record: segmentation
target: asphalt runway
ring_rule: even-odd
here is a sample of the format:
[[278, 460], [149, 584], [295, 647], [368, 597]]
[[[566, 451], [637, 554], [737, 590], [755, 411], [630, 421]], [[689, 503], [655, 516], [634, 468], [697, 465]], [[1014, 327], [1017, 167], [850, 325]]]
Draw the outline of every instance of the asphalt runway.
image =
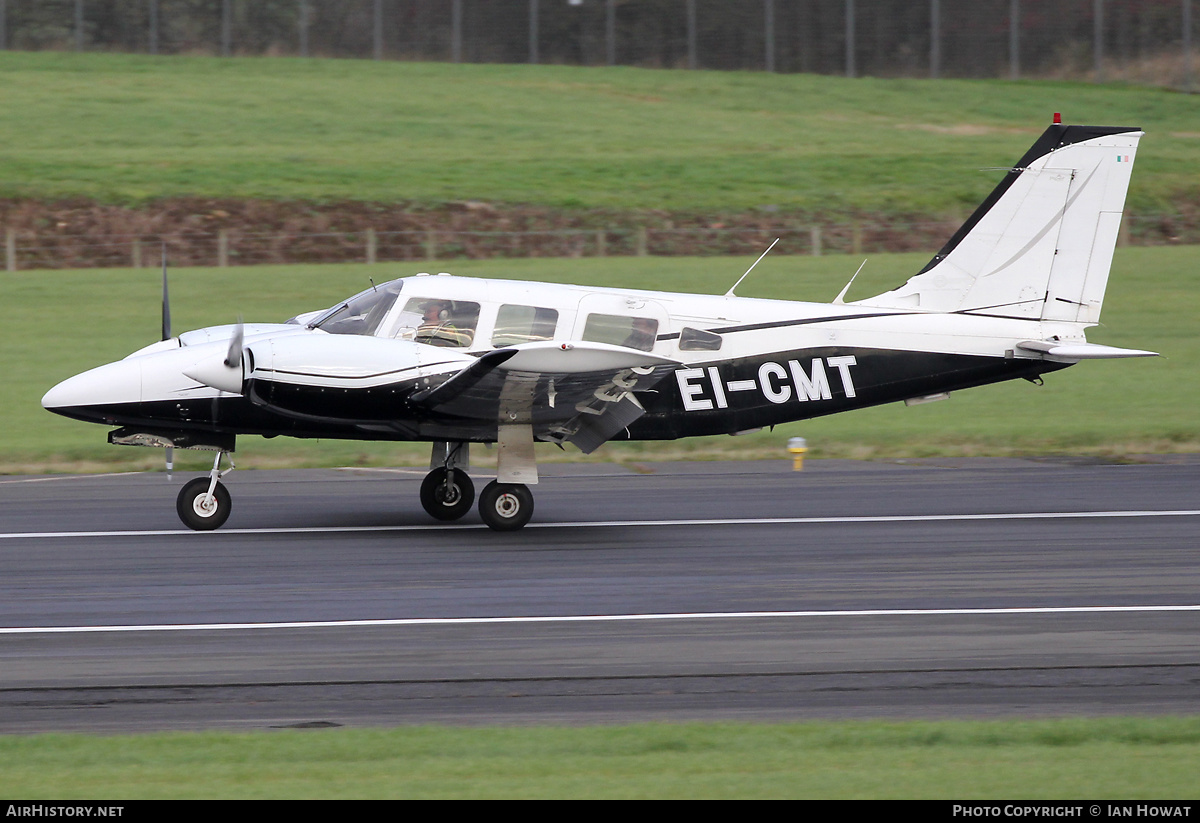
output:
[[846, 718], [961, 718], [1186, 713], [1200, 711], [1200, 459], [1183, 457], [1154, 464], [1113, 465], [1083, 461], [981, 460], [886, 463], [810, 460], [799, 474], [785, 461], [617, 466], [598, 462], [544, 466], [533, 522], [520, 533], [494, 534], [472, 513], [457, 525], [435, 524], [417, 503], [421, 470], [238, 471], [229, 476], [233, 515], [218, 533], [191, 533], [177, 521], [173, 502], [188, 473], [0, 479], [0, 733], [396, 725], [416, 723], [499, 724]]

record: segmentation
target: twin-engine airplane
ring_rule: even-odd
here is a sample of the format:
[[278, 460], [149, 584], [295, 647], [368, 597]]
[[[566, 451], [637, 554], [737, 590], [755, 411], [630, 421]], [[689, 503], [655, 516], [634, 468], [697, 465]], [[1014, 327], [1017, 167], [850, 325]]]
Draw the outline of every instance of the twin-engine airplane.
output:
[[220, 479], [222, 456], [234, 451], [236, 435], [432, 442], [431, 470], [421, 486], [421, 504], [432, 517], [450, 522], [467, 514], [475, 500], [468, 459], [470, 443], [498, 443], [498, 477], [479, 493], [479, 515], [494, 530], [520, 529], [532, 516], [536, 441], [572, 444], [589, 454], [611, 439], [671, 439], [698, 435], [731, 434], [888, 402], [939, 399], [952, 391], [1017, 378], [1032, 380], [1082, 360], [1154, 355], [1085, 342], [1084, 329], [1098, 323], [1140, 129], [1057, 125], [1051, 125], [925, 268], [897, 289], [860, 301], [823, 304], [701, 295], [419, 275], [374, 286], [336, 306], [281, 323], [210, 327], [171, 337], [164, 288], [163, 339], [125, 358], [68, 379], [44, 395], [43, 407], [65, 416], [111, 425], [110, 443], [216, 450], [212, 471], [184, 485], [176, 505], [182, 521], [193, 529], [216, 529], [227, 520], [232, 502]]

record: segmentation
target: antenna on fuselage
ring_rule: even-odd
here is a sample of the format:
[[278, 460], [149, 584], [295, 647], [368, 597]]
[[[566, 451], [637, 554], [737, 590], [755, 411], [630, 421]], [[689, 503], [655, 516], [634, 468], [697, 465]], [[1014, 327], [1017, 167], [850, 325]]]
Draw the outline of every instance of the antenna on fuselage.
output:
[[747, 270], [738, 280], [726, 293], [724, 297], [735, 296], [734, 292], [737, 287], [757, 264], [764, 258], [775, 245], [779, 242], [780, 238], [776, 238], [772, 243], [755, 262]]
[[866, 260], [865, 258], [863, 262], [859, 267], [846, 285], [832, 302], [834, 304], [844, 304], [844, 298], [855, 279], [865, 266]]

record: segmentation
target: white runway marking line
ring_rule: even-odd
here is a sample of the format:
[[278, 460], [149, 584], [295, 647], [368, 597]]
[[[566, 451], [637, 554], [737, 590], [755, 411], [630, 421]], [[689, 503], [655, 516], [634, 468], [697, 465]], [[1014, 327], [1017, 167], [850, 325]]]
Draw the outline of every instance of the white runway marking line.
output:
[[[938, 522], [1017, 520], [1176, 517], [1200, 516], [1200, 510], [1134, 510], [1128, 511], [1013, 513], [981, 514], [846, 516], [841, 517], [733, 518], [660, 520], [586, 521], [531, 523], [525, 529], [691, 526], [735, 525], [741, 526]], [[255, 535], [330, 534], [364, 532], [441, 531], [456, 529], [485, 529], [484, 524], [461, 524], [431, 523], [427, 524], [392, 526], [352, 526], [225, 529], [214, 531], [193, 531], [188, 529], [150, 530], [24, 532], [0, 533], [0, 539], [78, 538], [90, 537], [161, 537], [192, 535]]]
[[0, 480], [0, 485], [23, 483], [62, 482], [66, 481], [85, 480], [100, 478], [121, 477], [143, 474], [147, 472], [133, 471], [135, 472], [119, 472], [91, 475], [60, 475], [25, 478], [15, 478]]
[[1200, 605], [1145, 605], [1141, 606], [1045, 607], [933, 609], [880, 609], [823, 611], [717, 612], [593, 615], [433, 618], [236, 623], [80, 626], [48, 627], [0, 627], [0, 635], [164, 632], [384, 627], [443, 626], [548, 623], [580, 623], [683, 620], [813, 618], [861, 617], [1027, 615], [1140, 612], [1200, 612]]

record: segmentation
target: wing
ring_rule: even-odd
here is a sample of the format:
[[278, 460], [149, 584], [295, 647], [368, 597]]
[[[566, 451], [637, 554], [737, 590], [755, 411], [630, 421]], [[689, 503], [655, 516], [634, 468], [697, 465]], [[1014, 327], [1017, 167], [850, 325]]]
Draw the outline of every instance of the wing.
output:
[[547, 341], [524, 344], [488, 352], [441, 383], [413, 394], [408, 401], [430, 419], [453, 425], [473, 421], [499, 427], [529, 426], [534, 439], [559, 443], [570, 442], [589, 454], [645, 413], [633, 392], [650, 390], [679, 364], [675, 361], [626, 347], [582, 341], [560, 342]]

